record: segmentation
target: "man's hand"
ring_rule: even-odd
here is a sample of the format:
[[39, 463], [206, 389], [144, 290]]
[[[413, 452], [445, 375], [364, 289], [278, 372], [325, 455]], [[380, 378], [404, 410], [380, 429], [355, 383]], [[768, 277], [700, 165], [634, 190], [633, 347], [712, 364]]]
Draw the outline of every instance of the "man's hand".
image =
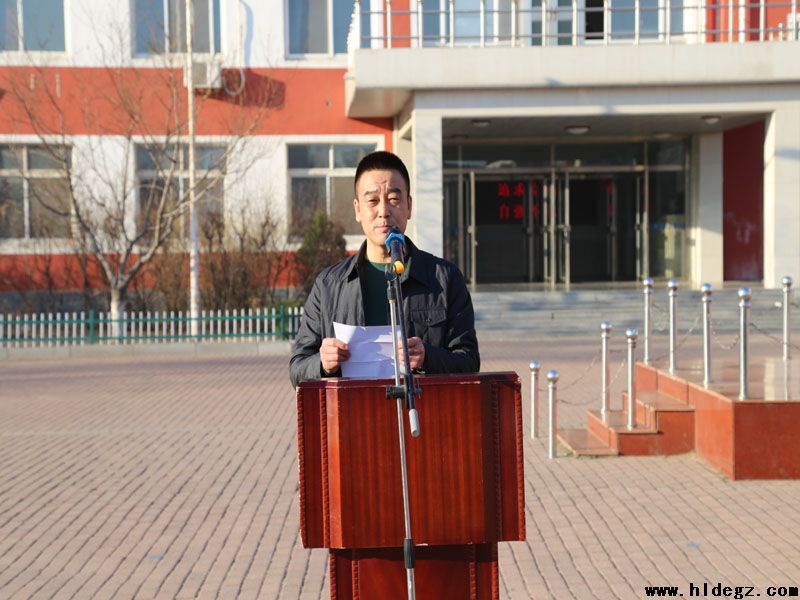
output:
[[[425, 356], [425, 348], [422, 340], [418, 337], [412, 337], [408, 339], [408, 351], [410, 364], [412, 370], [418, 370], [423, 368]], [[402, 350], [402, 342], [398, 342], [398, 346], [400, 362], [401, 366], [405, 366], [404, 361], [404, 356]]]
[[341, 363], [349, 359], [350, 355], [347, 344], [335, 338], [324, 338], [320, 346], [319, 353], [323, 370], [329, 374], [335, 372], [341, 367]]

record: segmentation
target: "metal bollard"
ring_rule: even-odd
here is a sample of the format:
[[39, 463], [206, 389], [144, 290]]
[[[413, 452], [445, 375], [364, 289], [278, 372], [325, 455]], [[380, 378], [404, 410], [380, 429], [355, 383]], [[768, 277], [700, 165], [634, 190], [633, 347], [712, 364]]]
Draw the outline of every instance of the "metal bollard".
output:
[[782, 278], [783, 292], [783, 359], [787, 361], [790, 357], [790, 312], [793, 280], [789, 275]]
[[643, 291], [644, 297], [644, 341], [643, 339], [644, 353], [643, 360], [645, 364], [649, 364], [650, 360], [650, 349], [649, 342], [651, 334], [652, 324], [652, 304], [653, 282], [652, 278], [646, 278], [642, 281], [644, 287]]
[[674, 374], [676, 367], [676, 355], [677, 321], [677, 295], [679, 286], [678, 281], [674, 279], [668, 280], [669, 302], [669, 373]]
[[610, 335], [613, 328], [611, 323], [605, 321], [600, 326], [601, 332], [601, 415], [604, 419], [610, 408], [610, 392], [609, 388], [610, 378], [608, 358], [608, 347]]
[[557, 413], [557, 390], [556, 385], [559, 379], [559, 373], [554, 370], [549, 370], [547, 375], [549, 394], [549, 401], [548, 428], [549, 432], [548, 449], [548, 457], [553, 460], [556, 456], [556, 435]]
[[628, 387], [627, 394], [627, 429], [632, 430], [635, 426], [635, 351], [636, 341], [638, 337], [638, 331], [634, 328], [628, 328], [626, 331], [628, 350], [628, 366], [627, 383]]
[[712, 299], [712, 287], [710, 283], [706, 283], [701, 286], [702, 298], [703, 322], [703, 350], [704, 372], [703, 381], [704, 387], [708, 388], [710, 381], [711, 362], [710, 347], [710, 311]]
[[530, 363], [531, 379], [531, 438], [534, 439], [538, 437], [539, 419], [538, 383], [540, 367], [540, 362], [536, 360], [532, 360]]
[[744, 401], [748, 396], [748, 354], [747, 350], [748, 342], [747, 338], [749, 322], [749, 311], [751, 304], [751, 292], [750, 288], [744, 287], [739, 289], [738, 294], [740, 300], [739, 304], [740, 310], [740, 338], [739, 343], [740, 347], [739, 360], [739, 399]]

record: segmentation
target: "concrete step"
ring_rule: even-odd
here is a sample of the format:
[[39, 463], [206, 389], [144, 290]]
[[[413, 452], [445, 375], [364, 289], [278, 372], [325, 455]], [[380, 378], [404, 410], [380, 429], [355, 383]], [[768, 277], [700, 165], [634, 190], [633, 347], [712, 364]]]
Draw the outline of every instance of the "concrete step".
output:
[[577, 456], [617, 456], [618, 452], [607, 445], [600, 439], [592, 434], [587, 429], [559, 429], [557, 432], [557, 438], [560, 443], [566, 447], [569, 451]]
[[[501, 292], [483, 291], [473, 294], [477, 331], [483, 335], [499, 338], [505, 337], [522, 338], [538, 334], [568, 335], [577, 334], [589, 335], [595, 333], [602, 321], [610, 321], [619, 333], [632, 326], [641, 330], [643, 323], [643, 296], [639, 290], [582, 290], [578, 291], [529, 291]], [[778, 334], [781, 330], [782, 314], [780, 303], [782, 296], [778, 290], [754, 290], [753, 307], [751, 311], [751, 321], [762, 330]], [[731, 334], [738, 331], [739, 323], [738, 297], [736, 291], [727, 289], [715, 293], [711, 312], [714, 332], [718, 334]], [[702, 328], [699, 320], [702, 310], [699, 291], [679, 293], [677, 314], [679, 335], [683, 335], [694, 326], [697, 332]], [[665, 335], [668, 327], [668, 299], [656, 296], [654, 300], [653, 319], [653, 336]]]
[[[633, 451], [641, 446], [645, 448], [649, 447], [651, 438], [658, 435], [658, 431], [640, 424], [631, 430], [626, 429], [627, 415], [624, 411], [610, 410], [603, 416], [599, 410], [590, 410], [586, 412], [588, 417], [587, 428], [588, 432], [600, 439], [612, 449], [621, 454], [632, 454], [636, 455], [649, 454], [649, 452]], [[641, 444], [633, 438], [646, 437]]]
[[658, 419], [660, 429], [650, 426], [639, 424], [632, 430], [627, 430], [627, 414], [622, 411], [610, 411], [603, 417], [599, 411], [588, 411], [588, 431], [602, 440], [607, 440], [610, 447], [621, 455], [672, 455], [686, 453], [694, 448], [694, 440], [693, 413], [663, 413]]
[[[663, 432], [663, 428], [659, 424], [659, 416], [664, 413], [681, 412], [693, 412], [693, 408], [667, 394], [657, 391], [641, 391], [636, 393], [635, 412], [635, 418], [636, 422]], [[623, 399], [623, 407], [627, 407], [628, 396], [627, 391], [623, 391], [622, 395]]]

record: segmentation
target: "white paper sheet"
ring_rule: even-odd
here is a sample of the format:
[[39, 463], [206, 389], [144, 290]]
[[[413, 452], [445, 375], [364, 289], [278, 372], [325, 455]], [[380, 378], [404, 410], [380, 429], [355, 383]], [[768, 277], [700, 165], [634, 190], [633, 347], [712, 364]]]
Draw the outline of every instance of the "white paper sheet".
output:
[[394, 359], [391, 326], [353, 326], [334, 322], [334, 331], [336, 338], [348, 344], [350, 359], [341, 364], [342, 376], [352, 378], [394, 378]]
[[360, 379], [385, 378], [394, 378], [394, 364], [393, 360], [381, 360], [369, 362], [355, 362], [351, 359], [341, 364], [342, 376], [344, 377]]

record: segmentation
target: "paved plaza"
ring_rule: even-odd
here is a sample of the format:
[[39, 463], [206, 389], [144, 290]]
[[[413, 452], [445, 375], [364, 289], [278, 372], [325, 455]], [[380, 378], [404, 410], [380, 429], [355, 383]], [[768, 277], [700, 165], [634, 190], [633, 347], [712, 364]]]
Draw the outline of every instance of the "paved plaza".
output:
[[[299, 538], [295, 404], [285, 356], [171, 356], [12, 361], [0, 362], [0, 598], [165, 598], [328, 598], [327, 551], [302, 549]], [[729, 481], [692, 454], [675, 457], [578, 459], [561, 454], [557, 460], [547, 460], [544, 440], [525, 437], [527, 543], [500, 544], [501, 598], [645, 598], [645, 586], [679, 586], [679, 594], [690, 597], [690, 583], [711, 596], [714, 585], [756, 586], [752, 593], [767, 597], [769, 586], [800, 586], [800, 481]], [[482, 343], [483, 371], [517, 371], [522, 377], [525, 432], [529, 432], [529, 360], [536, 358], [561, 372], [559, 426], [583, 426], [585, 408], [599, 404], [598, 339], [574, 338]], [[618, 390], [624, 379], [621, 340], [616, 341], [612, 372]], [[773, 343], [766, 339], [753, 345], [753, 352], [777, 352]]]

